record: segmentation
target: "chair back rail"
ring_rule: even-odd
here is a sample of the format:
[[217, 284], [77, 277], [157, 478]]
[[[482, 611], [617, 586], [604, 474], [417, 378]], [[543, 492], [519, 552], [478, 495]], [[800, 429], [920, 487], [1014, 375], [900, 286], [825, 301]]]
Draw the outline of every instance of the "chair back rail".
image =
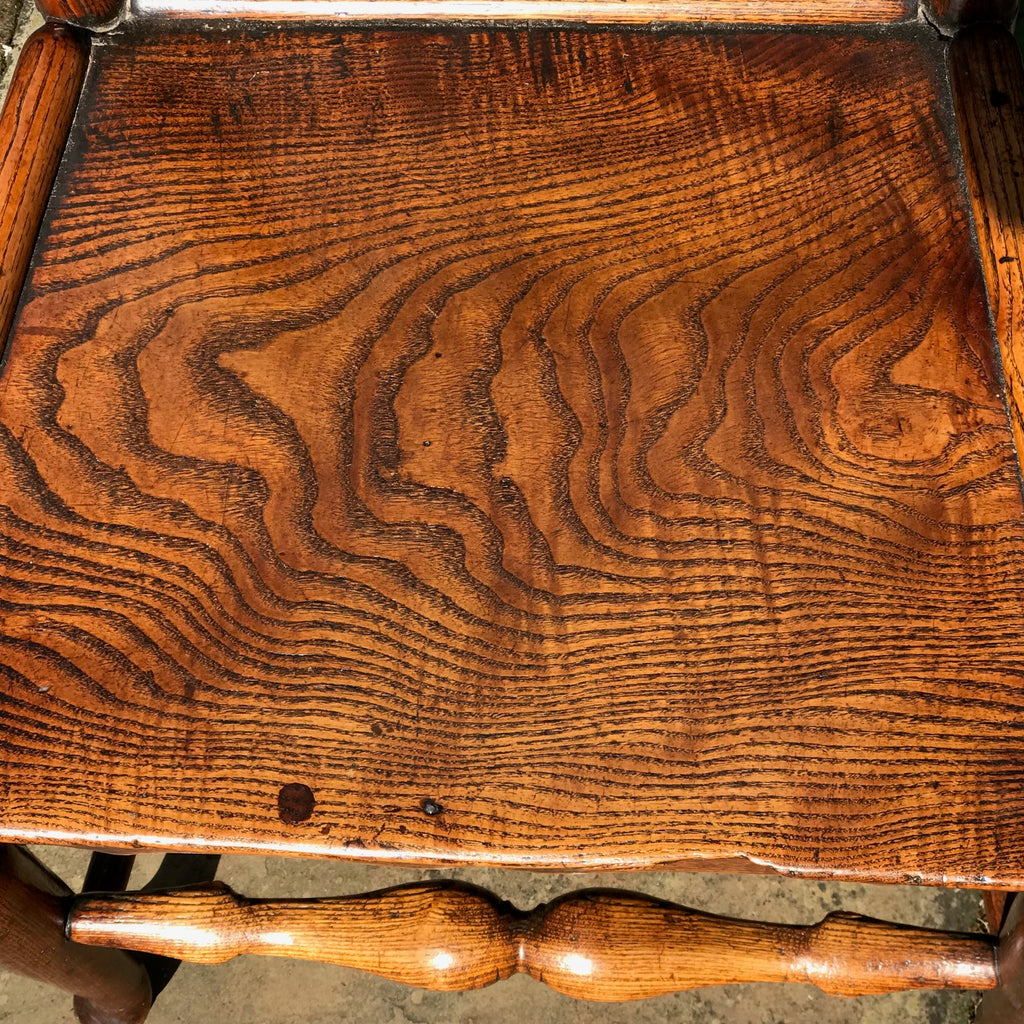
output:
[[[487, 0], [136, 0], [131, 5], [131, 13], [139, 18], [162, 17], [176, 18], [280, 20], [430, 20], [508, 21], [539, 20], [609, 24], [688, 22], [708, 24], [858, 24], [909, 21], [918, 15], [915, 0], [677, 0]], [[36, 0], [46, 17], [94, 29], [108, 28], [128, 14], [127, 0]]]

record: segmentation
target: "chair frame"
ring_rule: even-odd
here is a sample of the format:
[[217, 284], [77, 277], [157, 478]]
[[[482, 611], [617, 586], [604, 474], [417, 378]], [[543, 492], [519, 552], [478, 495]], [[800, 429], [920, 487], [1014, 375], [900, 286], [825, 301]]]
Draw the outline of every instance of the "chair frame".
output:
[[[472, 988], [524, 971], [573, 996], [605, 1000], [635, 999], [696, 986], [752, 980], [809, 981], [834, 994], [851, 995], [916, 988], [986, 989], [978, 1024], [1024, 1023], [1024, 902], [986, 893], [992, 935], [944, 934], [836, 914], [806, 929], [726, 920], [635, 895], [601, 890], [580, 892], [524, 913], [480, 890], [457, 884], [413, 885], [361, 896], [309, 901], [250, 901], [209, 880], [216, 862], [204, 861], [192, 878], [179, 874], [171, 891], [124, 893], [130, 857], [99, 854], [78, 898], [23, 848], [0, 846], [0, 965], [74, 992], [79, 1020], [99, 1024], [139, 1023], [178, 959], [211, 964], [245, 953], [313, 958], [360, 968], [415, 985], [444, 990]], [[961, 138], [982, 260], [1002, 355], [1018, 451], [1024, 451], [1024, 225], [1024, 125], [1015, 113], [1024, 108], [1024, 74], [1008, 28], [1017, 10], [1011, 0], [932, 0], [921, 12], [942, 34], [952, 36], [951, 65]], [[40, 0], [47, 23], [25, 45], [0, 122], [4, 143], [0, 171], [0, 334], [9, 331], [86, 72], [90, 33], [108, 30], [128, 15], [118, 0]], [[582, 21], [690, 19], [706, 0], [671, 5], [637, 0], [610, 8], [600, 0], [411, 0], [399, 5], [409, 16], [430, 19], [556, 17]], [[297, 0], [207, 0], [184, 9], [210, 18], [265, 15], [298, 16], [308, 7]], [[724, 20], [785, 21], [799, 5], [736, 3], [718, 6]], [[165, 15], [175, 0], [141, 0], [140, 11]], [[383, 10], [382, 0], [346, 7], [355, 18]], [[830, 16], [839, 21], [859, 4], [836, 3]], [[651, 934], [663, 936], [658, 950], [651, 949]]]

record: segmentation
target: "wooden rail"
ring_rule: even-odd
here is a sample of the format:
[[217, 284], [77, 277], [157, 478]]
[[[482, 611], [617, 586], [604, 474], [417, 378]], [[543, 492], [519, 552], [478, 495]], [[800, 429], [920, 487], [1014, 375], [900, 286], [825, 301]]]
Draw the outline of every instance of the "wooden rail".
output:
[[[504, 21], [545, 20], [598, 23], [694, 22], [728, 24], [829, 24], [890, 22], [908, 20], [912, 15], [905, 0], [713, 0], [519, 0], [134, 0], [132, 7], [135, 16], [214, 19], [229, 18], [279, 20], [473, 20]], [[43, 0], [47, 3], [85, 3], [89, 0]]]
[[10, 328], [40, 225], [66, 141], [86, 69], [89, 49], [72, 31], [59, 25], [49, 24], [36, 31], [24, 45], [0, 118], [0, 198], [0, 346]]
[[850, 996], [929, 988], [988, 989], [997, 986], [996, 940], [989, 936], [947, 933], [901, 926], [839, 912], [812, 926], [787, 926], [721, 918], [630, 893], [602, 890], [579, 891], [524, 913], [482, 890], [458, 884], [419, 884], [363, 895], [316, 900], [249, 900], [218, 883], [159, 894], [90, 895], [79, 899], [69, 915], [68, 934], [74, 942], [158, 953], [195, 963], [218, 964], [245, 953], [290, 957], [350, 966], [414, 986], [446, 991], [479, 988], [521, 971], [570, 996], [601, 1001], [628, 1001], [704, 986], [753, 981], [811, 983], [831, 995]]

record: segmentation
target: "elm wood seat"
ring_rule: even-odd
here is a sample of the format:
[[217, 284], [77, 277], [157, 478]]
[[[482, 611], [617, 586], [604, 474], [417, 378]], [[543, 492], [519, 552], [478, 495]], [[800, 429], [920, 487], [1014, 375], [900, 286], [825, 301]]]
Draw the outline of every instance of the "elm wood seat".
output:
[[[48, 26], [28, 46], [5, 109], [4, 307], [12, 322], [0, 384], [0, 825], [7, 841], [536, 867], [714, 868], [1018, 891], [1024, 884], [1019, 788], [1024, 769], [1024, 518], [1014, 434], [1020, 435], [1020, 68], [1005, 29], [963, 27], [1010, 14], [998, 6], [706, 2], [659, 10], [702, 23], [659, 28], [263, 24], [264, 0], [170, 8], [147, 0], [120, 23], [114, 10], [63, 4], [47, 13], [103, 32]], [[585, 894], [525, 917], [473, 890], [430, 886], [311, 906], [249, 904], [214, 886], [172, 894], [86, 897], [69, 914], [72, 939], [204, 961], [257, 950], [368, 966], [412, 983], [457, 989], [524, 969], [583, 998], [627, 998], [739, 978], [809, 979], [842, 994], [924, 986], [991, 988], [990, 1020], [1018, 1020], [1013, 926], [1004, 942], [839, 919], [800, 934], [711, 919], [627, 895]], [[466, 14], [455, 1], [408, 11], [427, 18]], [[599, 5], [565, 5], [567, 20], [602, 20]], [[625, 6], [620, 20], [650, 20], [650, 9]]]

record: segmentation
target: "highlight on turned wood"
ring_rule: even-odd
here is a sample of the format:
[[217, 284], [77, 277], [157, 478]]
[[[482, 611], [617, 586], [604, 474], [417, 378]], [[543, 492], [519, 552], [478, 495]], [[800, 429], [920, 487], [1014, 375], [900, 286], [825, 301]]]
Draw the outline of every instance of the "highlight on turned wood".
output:
[[364, 895], [314, 900], [249, 900], [219, 883], [160, 894], [83, 896], [69, 913], [68, 934], [76, 942], [159, 953], [195, 963], [216, 964], [246, 953], [322, 961], [363, 970], [406, 984], [442, 991], [473, 989], [523, 971], [570, 997], [613, 1002], [641, 999], [697, 987], [744, 982], [807, 982], [832, 995], [851, 996], [919, 989], [988, 989], [996, 986], [995, 941], [991, 936], [947, 933], [896, 925], [838, 912], [816, 925], [803, 927], [740, 921], [709, 915], [639, 895], [606, 890], [581, 890], [524, 914], [481, 889], [452, 883], [416, 884]]
[[108, 30], [118, 23], [128, 11], [129, 0], [35, 0], [36, 6], [46, 18], [66, 23], [90, 30]]
[[19, 58], [0, 117], [0, 202], [0, 347], [8, 332], [19, 299], [36, 238], [75, 109], [87, 63], [87, 46], [68, 29], [58, 25], [46, 25], [37, 30], [26, 42]]
[[910, 0], [720, 0], [134, 0], [133, 9], [137, 15], [188, 18], [234, 18], [279, 20], [465, 20], [522, 21], [527, 19], [603, 23], [688, 22], [742, 24], [818, 24], [879, 23], [905, 20], [913, 16]]

